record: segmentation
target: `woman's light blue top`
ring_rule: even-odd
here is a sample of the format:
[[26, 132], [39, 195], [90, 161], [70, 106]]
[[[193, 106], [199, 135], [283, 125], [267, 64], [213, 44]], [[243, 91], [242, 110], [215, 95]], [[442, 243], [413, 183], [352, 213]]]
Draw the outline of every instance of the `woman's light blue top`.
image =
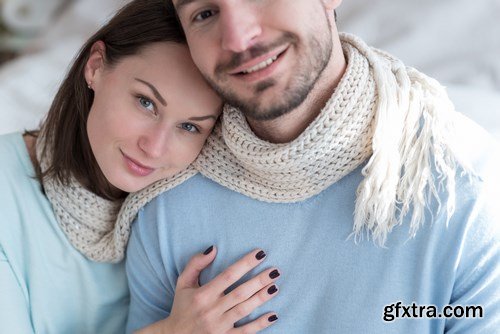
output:
[[96, 333], [111, 334], [124, 332], [129, 300], [128, 288], [123, 262], [117, 264], [97, 263], [89, 260], [72, 247], [57, 222], [50, 203], [41, 190], [40, 184], [33, 176], [34, 170], [21, 134], [16, 133], [0, 136], [0, 327], [0, 333], [14, 333], [18, 334], [31, 333]]

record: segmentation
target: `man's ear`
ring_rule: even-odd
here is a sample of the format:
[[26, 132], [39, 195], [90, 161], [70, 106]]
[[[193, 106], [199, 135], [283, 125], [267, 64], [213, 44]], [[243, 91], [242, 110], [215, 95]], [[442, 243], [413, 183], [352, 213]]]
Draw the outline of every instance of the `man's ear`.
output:
[[105, 62], [105, 53], [106, 49], [105, 45], [103, 41], [98, 41], [93, 44], [91, 48], [89, 57], [85, 66], [84, 74], [87, 84], [89, 88], [93, 88], [95, 84], [98, 80], [104, 68]]
[[324, 6], [327, 11], [332, 11], [339, 7], [341, 5], [342, 1], [343, 0], [322, 0]]

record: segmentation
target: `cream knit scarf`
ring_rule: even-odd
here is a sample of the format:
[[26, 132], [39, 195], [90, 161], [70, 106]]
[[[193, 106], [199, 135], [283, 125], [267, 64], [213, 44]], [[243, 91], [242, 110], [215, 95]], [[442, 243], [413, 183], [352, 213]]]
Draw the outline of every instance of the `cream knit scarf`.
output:
[[[67, 185], [61, 183], [60, 179], [47, 177], [42, 181], [45, 193], [52, 206], [57, 221], [70, 242], [75, 248], [89, 259], [100, 262], [118, 262], [123, 258], [130, 231], [130, 220], [125, 225], [123, 221], [117, 223], [118, 214], [124, 201], [112, 201], [105, 199], [86, 189], [72, 176]], [[45, 131], [43, 127], [36, 144], [36, 153], [42, 171], [46, 171], [51, 157], [48, 151], [43, 152], [46, 139]], [[186, 179], [192, 173], [187, 170], [180, 173], [170, 180], [169, 185], [174, 186]], [[154, 185], [149, 188], [153, 193], [156, 189]], [[134, 215], [140, 207], [134, 208]]]
[[[342, 45], [348, 64], [346, 72], [332, 96], [319, 115], [297, 139], [288, 144], [273, 144], [259, 139], [253, 134], [241, 112], [226, 105], [223, 115], [196, 161], [188, 169], [168, 180], [163, 180], [127, 197], [120, 210], [116, 224], [112, 224], [116, 206], [110, 204], [106, 210], [102, 200], [93, 200], [94, 195], [75, 192], [74, 188], [64, 189], [55, 185], [57, 192], [48, 196], [55, 208], [60, 224], [74, 246], [93, 260], [114, 262], [122, 259], [130, 231], [130, 225], [140, 208], [156, 196], [178, 185], [198, 172], [227, 188], [261, 201], [279, 203], [290, 203], [304, 200], [318, 194], [367, 161], [362, 171], [364, 178], [358, 188], [354, 217], [353, 233], [357, 238], [367, 234], [380, 245], [384, 245], [388, 233], [411, 211], [410, 229], [412, 237], [422, 224], [425, 206], [433, 199], [439, 200], [437, 191], [441, 185], [447, 190], [449, 199], [446, 203], [448, 217], [453, 213], [455, 190], [454, 179], [456, 170], [452, 144], [454, 109], [444, 90], [437, 82], [410, 68], [388, 54], [370, 47], [353, 35], [341, 34]], [[79, 216], [71, 214], [76, 208], [63, 197], [73, 197], [72, 202], [84, 209]], [[105, 216], [97, 217], [97, 210]]]
[[[84, 188], [73, 176], [67, 185], [63, 185], [59, 179], [44, 177], [43, 184], [45, 193], [52, 206], [57, 221], [70, 242], [75, 248], [89, 258], [96, 260], [108, 261], [118, 257], [123, 257], [123, 253], [118, 255], [110, 245], [115, 237], [113, 231], [118, 213], [123, 201], [113, 202], [100, 197]], [[42, 171], [46, 171], [51, 158], [49, 150], [43, 150], [48, 137], [44, 134], [48, 129], [42, 128], [36, 143], [36, 154]]]

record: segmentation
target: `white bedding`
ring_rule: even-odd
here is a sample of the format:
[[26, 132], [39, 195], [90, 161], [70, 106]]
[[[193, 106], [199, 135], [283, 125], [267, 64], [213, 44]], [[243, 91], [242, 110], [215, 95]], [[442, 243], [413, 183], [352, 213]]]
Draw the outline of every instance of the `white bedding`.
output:
[[[459, 110], [478, 122], [500, 140], [500, 29], [500, 0], [469, 1], [465, 0], [371, 0], [346, 0], [338, 10], [340, 30], [356, 33], [372, 45], [393, 53], [408, 64], [436, 78], [448, 87], [449, 93]], [[13, 131], [36, 127], [46, 111], [69, 63], [85, 39], [118, 8], [127, 0], [74, 0], [61, 15], [30, 47], [26, 54], [0, 68], [0, 134]]]

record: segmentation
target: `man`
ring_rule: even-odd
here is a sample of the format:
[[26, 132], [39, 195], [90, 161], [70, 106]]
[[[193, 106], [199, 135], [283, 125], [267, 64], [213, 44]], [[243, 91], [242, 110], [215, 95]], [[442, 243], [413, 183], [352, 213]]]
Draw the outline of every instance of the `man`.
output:
[[272, 310], [281, 318], [265, 332], [276, 333], [492, 333], [500, 329], [500, 243], [498, 198], [498, 148], [482, 131], [455, 113], [442, 88], [434, 81], [383, 52], [369, 48], [356, 37], [338, 33], [334, 17], [341, 0], [268, 0], [173, 0], [195, 63], [210, 84], [228, 103], [221, 122], [208, 141], [187, 180], [161, 194], [138, 215], [129, 245], [127, 263], [131, 293], [130, 329], [137, 329], [169, 315], [178, 277], [190, 256], [212, 243], [219, 247], [217, 258], [202, 274], [199, 282], [204, 285], [249, 250], [260, 246], [268, 254], [266, 264], [279, 267], [285, 276], [279, 283], [281, 293], [235, 326], [242, 325]]

